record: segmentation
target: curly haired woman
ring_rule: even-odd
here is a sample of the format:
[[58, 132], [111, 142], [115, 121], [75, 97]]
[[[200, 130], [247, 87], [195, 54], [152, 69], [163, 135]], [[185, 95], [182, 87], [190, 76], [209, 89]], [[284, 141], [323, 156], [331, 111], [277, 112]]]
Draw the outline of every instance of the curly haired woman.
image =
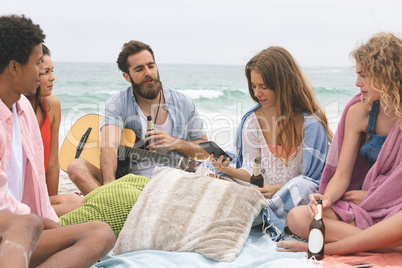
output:
[[[317, 199], [321, 199], [324, 209], [323, 216], [326, 227], [325, 242], [326, 254], [347, 254], [362, 250], [382, 251], [386, 250], [401, 251], [397, 246], [402, 246], [400, 228], [393, 225], [401, 220], [402, 198], [400, 194], [402, 187], [402, 107], [401, 103], [402, 89], [402, 40], [392, 34], [380, 33], [371, 38], [368, 42], [355, 49], [351, 54], [356, 62], [356, 69], [357, 77], [356, 86], [360, 88], [360, 92], [346, 106], [328, 156], [327, 163], [323, 173], [319, 193], [310, 195], [310, 204], [292, 209], [287, 218], [291, 231], [307, 240], [309, 226], [316, 211]], [[299, 242], [281, 242], [277, 245], [287, 251], [307, 251], [307, 244]], [[366, 236], [374, 232], [379, 232], [375, 235]], [[358, 243], [349, 243], [352, 239]], [[378, 230], [381, 226], [381, 235]]]

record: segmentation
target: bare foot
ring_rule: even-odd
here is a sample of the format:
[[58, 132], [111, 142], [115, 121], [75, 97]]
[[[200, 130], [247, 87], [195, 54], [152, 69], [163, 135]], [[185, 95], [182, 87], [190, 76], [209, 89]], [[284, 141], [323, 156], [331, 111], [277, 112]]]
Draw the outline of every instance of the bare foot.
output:
[[304, 242], [296, 241], [281, 241], [277, 243], [277, 251], [282, 252], [307, 252], [308, 250], [308, 244]]

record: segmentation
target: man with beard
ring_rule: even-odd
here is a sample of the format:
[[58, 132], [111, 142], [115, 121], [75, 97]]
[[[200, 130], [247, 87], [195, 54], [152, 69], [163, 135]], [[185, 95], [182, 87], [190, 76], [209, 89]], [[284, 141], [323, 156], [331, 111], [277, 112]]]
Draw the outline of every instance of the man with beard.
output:
[[[188, 97], [161, 84], [154, 54], [150, 46], [139, 41], [132, 41], [124, 44], [117, 60], [118, 67], [123, 73], [125, 80], [132, 84], [128, 88], [112, 96], [106, 103], [103, 113], [101, 125], [102, 145], [100, 160], [100, 170], [84, 159], [76, 159], [69, 164], [67, 171], [69, 176], [84, 195], [100, 186], [113, 181], [117, 178], [116, 171], [120, 174], [125, 174], [118, 169], [118, 150], [123, 129], [132, 129], [141, 141], [136, 146], [140, 146], [147, 142], [152, 142], [144, 149], [151, 149], [156, 152], [176, 156], [186, 156], [192, 158], [207, 158], [207, 154], [198, 144], [207, 140], [202, 121], [199, 116], [193, 101]], [[129, 172], [151, 178], [153, 169], [158, 164], [151, 161], [136, 159], [139, 161], [134, 165], [128, 161], [125, 168], [129, 167]], [[151, 116], [154, 127], [154, 131], [147, 131], [147, 116]]]

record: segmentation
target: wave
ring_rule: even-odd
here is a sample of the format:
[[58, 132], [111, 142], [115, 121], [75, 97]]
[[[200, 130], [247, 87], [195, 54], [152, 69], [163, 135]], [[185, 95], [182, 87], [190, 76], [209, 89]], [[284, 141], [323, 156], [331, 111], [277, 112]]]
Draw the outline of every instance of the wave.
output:
[[306, 73], [337, 73], [342, 72], [345, 70], [343, 69], [335, 68], [333, 69], [306, 69]]
[[193, 99], [196, 105], [199, 109], [201, 113], [201, 111], [209, 113], [213, 113], [215, 112], [227, 114], [237, 114], [239, 109], [241, 110], [240, 113], [243, 113], [250, 108], [255, 105], [255, 104], [247, 92], [240, 90], [224, 90], [218, 92], [220, 93], [215, 95], [209, 94], [201, 94], [198, 99]]
[[220, 91], [212, 90], [197, 90], [193, 89], [195, 90], [177, 90], [187, 96], [188, 96], [194, 100], [196, 99], [200, 99], [204, 98], [213, 99], [221, 97], [223, 94], [224, 96], [224, 92]]
[[188, 90], [180, 90], [178, 91], [192, 98], [194, 101], [211, 100], [223, 99], [232, 98], [230, 99], [237, 98], [244, 98], [245, 96], [249, 96], [248, 92], [241, 90], [231, 90], [227, 89], [221, 90], [218, 89], [214, 90], [199, 90], [192, 89]]
[[345, 93], [345, 89], [335, 87], [331, 87], [325, 86], [327, 87], [319, 86], [317, 87], [314, 88], [314, 89], [318, 94], [318, 92], [323, 93], [340, 93], [344, 94]]

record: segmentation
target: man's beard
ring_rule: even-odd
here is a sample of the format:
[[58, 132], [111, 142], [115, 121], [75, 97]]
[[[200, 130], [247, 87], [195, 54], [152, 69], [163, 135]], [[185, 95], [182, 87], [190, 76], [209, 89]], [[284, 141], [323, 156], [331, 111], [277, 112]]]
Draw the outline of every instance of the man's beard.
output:
[[[144, 79], [139, 84], [135, 83], [131, 77], [130, 75], [130, 79], [134, 93], [146, 99], [154, 100], [159, 94], [162, 88], [162, 85], [159, 79], [159, 74], [154, 78], [149, 76]], [[152, 79], [154, 83], [153, 83], [149, 85], [143, 83], [151, 80]]]

